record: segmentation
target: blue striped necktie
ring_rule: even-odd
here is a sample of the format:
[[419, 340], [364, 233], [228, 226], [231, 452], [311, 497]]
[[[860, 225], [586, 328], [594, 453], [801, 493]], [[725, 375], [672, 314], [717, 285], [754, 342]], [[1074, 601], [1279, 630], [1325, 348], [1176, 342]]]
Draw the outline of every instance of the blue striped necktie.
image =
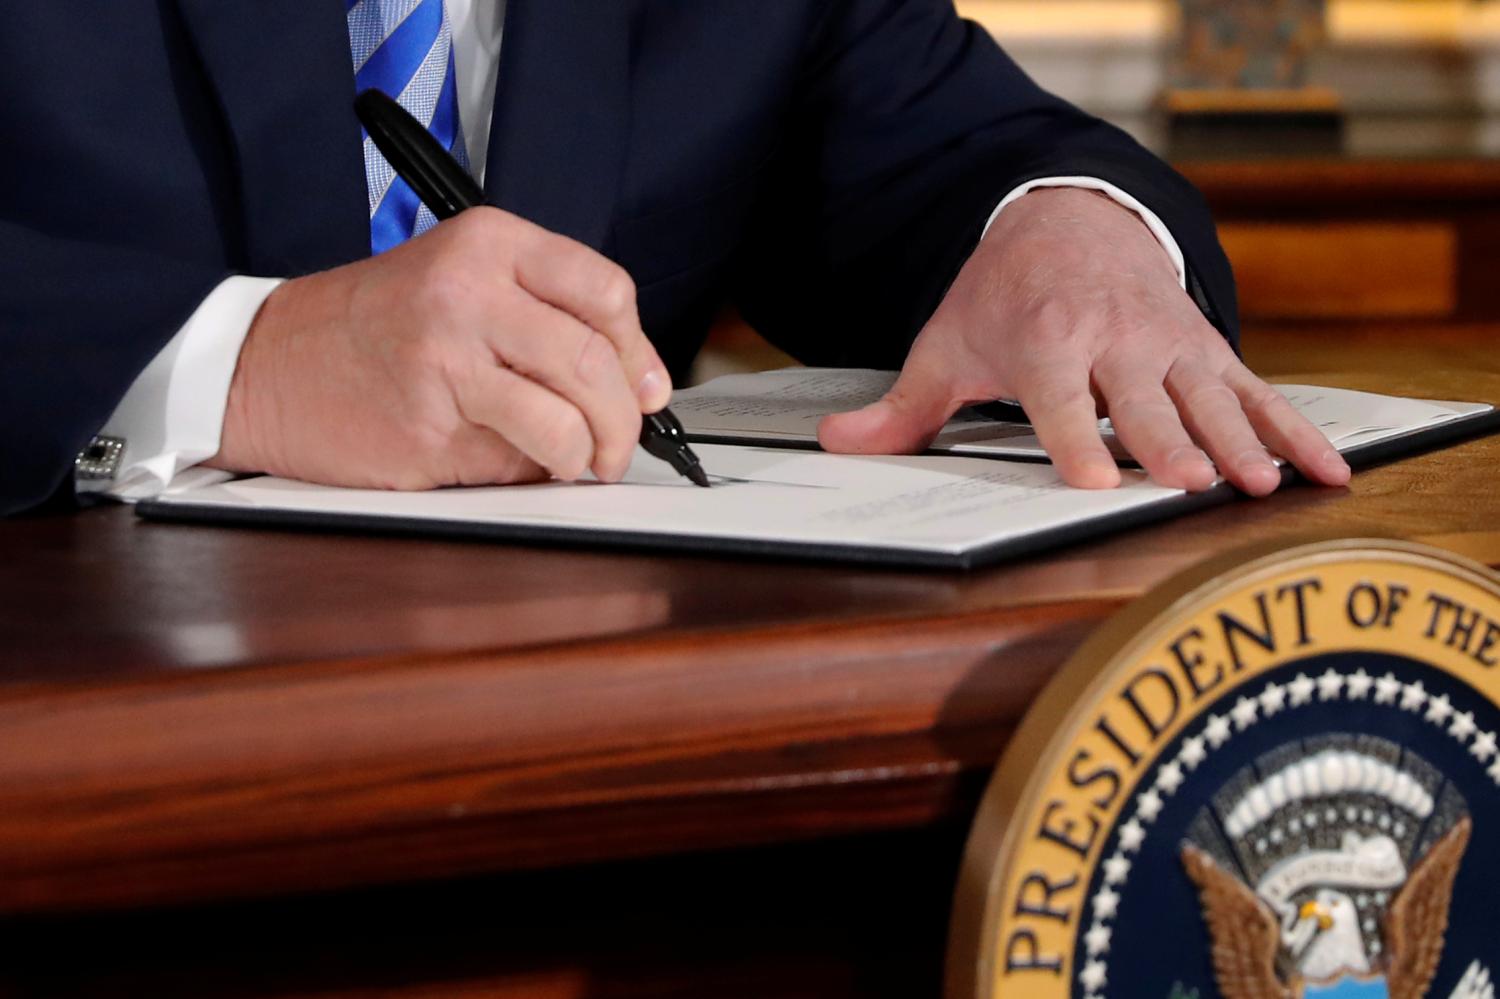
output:
[[[374, 87], [395, 98], [439, 139], [467, 169], [468, 163], [458, 111], [450, 26], [443, 0], [345, 0], [357, 92]], [[363, 145], [369, 202], [372, 253], [378, 254], [432, 227], [437, 220], [389, 165], [366, 134]]]

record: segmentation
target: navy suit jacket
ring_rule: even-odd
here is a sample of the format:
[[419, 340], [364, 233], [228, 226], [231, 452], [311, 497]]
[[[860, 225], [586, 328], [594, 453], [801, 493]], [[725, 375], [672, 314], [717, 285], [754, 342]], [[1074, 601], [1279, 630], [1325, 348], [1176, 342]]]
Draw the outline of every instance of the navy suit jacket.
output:
[[[1185, 251], [1199, 305], [1233, 341], [1236, 309], [1232, 279], [1201, 198], [1185, 181], [1122, 134], [1039, 90], [979, 28], [958, 19], [949, 0], [509, 0], [485, 188], [490, 202], [606, 252], [637, 280], [642, 321], [675, 376], [684, 373], [718, 306], [732, 300], [764, 335], [808, 363], [896, 367], [972, 248], [999, 197], [1028, 178], [1076, 174], [1099, 176], [1132, 193], [1164, 219]], [[343, 0], [51, 0], [11, 10], [0, 38], [0, 422], [0, 514], [26, 508], [69, 486], [72, 458], [107, 419], [133, 380], [218, 282], [232, 273], [295, 277], [369, 255], [367, 204]]]

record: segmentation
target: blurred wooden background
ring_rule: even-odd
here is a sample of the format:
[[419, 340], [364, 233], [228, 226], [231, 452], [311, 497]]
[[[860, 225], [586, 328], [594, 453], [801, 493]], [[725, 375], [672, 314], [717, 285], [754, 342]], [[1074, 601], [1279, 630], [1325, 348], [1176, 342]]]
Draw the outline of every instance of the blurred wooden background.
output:
[[[1307, 530], [1403, 533], [1500, 565], [1494, 482], [1500, 437], [1362, 473], [1349, 490], [1300, 489], [973, 577], [911, 576], [828, 567], [735, 566], [733, 583], [715, 562], [569, 552], [518, 552], [435, 542], [140, 528], [121, 509], [9, 528], [11, 614], [0, 619], [11, 675], [0, 694], [9, 716], [5, 820], [10, 901], [0, 916], [0, 996], [239, 996], [245, 999], [775, 997], [937, 996], [951, 884], [969, 813], [1020, 702], [1105, 613], [1177, 569], [1230, 545]], [[1151, 106], [1163, 84], [1173, 0], [961, 0], [1046, 86], [1119, 123], [1170, 158], [1207, 193], [1241, 284], [1248, 363], [1269, 377], [1500, 402], [1500, 0], [1329, 0], [1329, 45], [1311, 72], [1342, 95], [1349, 113], [1337, 149], [1303, 150], [1248, 133], [1223, 151], [1175, 149]], [[681, 750], [590, 757], [571, 740], [530, 747], [518, 734], [550, 717], [564, 733], [623, 731], [624, 700], [580, 721], [564, 687], [576, 664], [644, 680], [618, 685], [678, 720], [697, 703], [734, 707], [720, 726], [661, 724]], [[258, 710], [282, 726], [313, 719], [276, 749], [316, 757], [324, 742], [352, 741], [372, 760], [368, 770], [275, 769], [276, 759], [246, 753], [232, 760], [242, 782], [178, 749], [183, 730], [139, 721], [178, 703], [206, 745], [261, 744]], [[477, 718], [469, 672], [489, 681], [536, 676], [538, 697], [490, 720], [481, 739], [370, 694], [389, 677], [440, 692], [462, 680], [463, 694], [426, 701]], [[725, 313], [696, 377], [788, 363], [729, 313]], [[808, 684], [827, 674], [845, 683], [807, 718]], [[391, 763], [391, 747], [416, 738], [448, 748]], [[814, 654], [832, 640], [859, 641], [868, 659]], [[63, 776], [28, 786], [16, 778], [55, 758]], [[207, 712], [219, 690], [239, 705], [223, 727]], [[325, 681], [359, 695], [293, 703]], [[152, 868], [153, 842], [198, 841]], [[498, 764], [482, 754], [510, 738], [521, 748]], [[133, 899], [193, 903], [115, 912]], [[450, 786], [463, 808], [427, 809]], [[779, 697], [787, 716], [745, 713]], [[99, 776], [125, 771], [140, 779], [125, 789]], [[767, 635], [794, 651], [781, 670]], [[216, 856], [216, 838], [251, 847]], [[714, 649], [744, 644], [730, 667]]]
[[[1376, 321], [1432, 324], [1500, 321], [1500, 0], [1328, 0], [1327, 43], [1309, 57], [1308, 82], [1336, 94], [1345, 113], [1337, 133], [1299, 137], [1252, 125], [1227, 128], [1186, 143], [1159, 109], [1179, 25], [1176, 0], [959, 0], [960, 11], [989, 29], [1040, 83], [1122, 127], [1171, 161], [1203, 190], [1221, 226], [1221, 238], [1236, 270], [1245, 325], [1316, 323], [1321, 331]], [[730, 312], [724, 317], [694, 375], [695, 382], [726, 372], [782, 366], [792, 360], [765, 344]]]

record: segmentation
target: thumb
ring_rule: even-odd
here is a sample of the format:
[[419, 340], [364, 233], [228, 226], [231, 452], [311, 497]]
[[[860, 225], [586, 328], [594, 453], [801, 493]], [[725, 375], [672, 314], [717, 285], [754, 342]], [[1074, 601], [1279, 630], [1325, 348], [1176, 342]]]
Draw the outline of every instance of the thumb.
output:
[[909, 363], [890, 390], [880, 400], [856, 411], [829, 415], [820, 422], [818, 429], [819, 442], [826, 451], [839, 453], [900, 454], [924, 450], [958, 408], [944, 379], [922, 365]]

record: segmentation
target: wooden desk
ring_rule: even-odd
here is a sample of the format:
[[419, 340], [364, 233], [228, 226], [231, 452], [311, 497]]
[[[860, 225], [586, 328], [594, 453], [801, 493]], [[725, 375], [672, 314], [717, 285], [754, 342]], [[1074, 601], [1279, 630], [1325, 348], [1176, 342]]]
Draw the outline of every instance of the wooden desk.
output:
[[[1347, 491], [1304, 487], [970, 576], [143, 524], [118, 507], [0, 524], [0, 908], [14, 913], [0, 931], [23, 943], [9, 967], [21, 982], [64, 979], [85, 994], [113, 994], [88, 972], [44, 963], [39, 941], [117, 936], [124, 924], [35, 914], [331, 889], [522, 869], [569, 868], [452, 890], [493, 909], [486, 934], [502, 919], [506, 944], [484, 936], [485, 964], [455, 943], [455, 917], [419, 916], [431, 897], [387, 893], [269, 908], [247, 905], [164, 916], [146, 936], [225, 944], [203, 911], [234, 926], [236, 943], [212, 968], [170, 949], [131, 983], [165, 996], [171, 974], [189, 974], [184, 994], [309, 995], [788, 995], [901, 994], [912, 995], [940, 952], [947, 869], [987, 771], [1037, 689], [1102, 618], [1175, 571], [1236, 545], [1312, 531], [1423, 537], [1500, 565], [1500, 436], [1361, 473]], [[1358, 368], [1380, 356], [1338, 352], [1350, 387], [1500, 401], [1500, 371]], [[235, 977], [268, 922], [300, 927], [301, 978]], [[378, 926], [403, 925], [437, 955], [417, 970], [388, 953], [364, 954]], [[587, 971], [589, 947], [626, 947], [641, 977], [603, 980]], [[648, 963], [680, 942], [695, 955], [672, 992]], [[578, 862], [686, 854], [684, 860], [579, 868]], [[693, 856], [702, 850], [801, 842], [767, 853]], [[360, 991], [374, 967], [412, 987]], [[786, 877], [821, 894], [790, 902]], [[1493, 333], [1479, 329], [1470, 346], [1483, 358]], [[558, 904], [557, 883], [589, 905]], [[870, 971], [903, 958], [906, 976]], [[1250, 341], [1273, 356], [1279, 333]], [[496, 968], [497, 954], [511, 954], [523, 970]], [[375, 918], [376, 896], [401, 914]], [[774, 939], [747, 959], [744, 943]], [[713, 900], [741, 915], [712, 915]]]
[[1348, 157], [1187, 161], [1176, 164], [1208, 199], [1239, 283], [1242, 313], [1248, 322], [1281, 319], [1360, 321], [1381, 318], [1436, 321], [1495, 321], [1500, 315], [1500, 286], [1493, 278], [1500, 260], [1500, 159], [1364, 159]]

